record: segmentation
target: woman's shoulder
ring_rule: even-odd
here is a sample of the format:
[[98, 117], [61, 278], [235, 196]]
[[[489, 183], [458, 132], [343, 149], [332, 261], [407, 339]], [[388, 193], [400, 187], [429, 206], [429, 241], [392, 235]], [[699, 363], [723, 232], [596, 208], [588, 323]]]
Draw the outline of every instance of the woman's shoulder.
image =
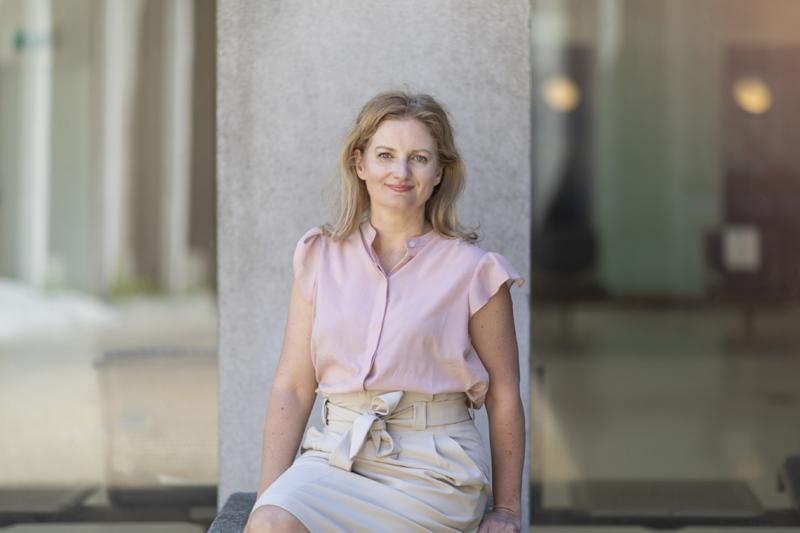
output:
[[295, 269], [299, 269], [304, 264], [316, 263], [320, 255], [323, 248], [322, 243], [325, 238], [322, 226], [314, 226], [304, 231], [296, 243], [293, 257], [293, 261], [295, 265]]
[[469, 241], [462, 238], [454, 238], [456, 237], [447, 239], [447, 240], [454, 253], [458, 255], [459, 259], [472, 264], [476, 264], [482, 260], [486, 254], [491, 253], [473, 241]]
[[325, 238], [325, 230], [323, 225], [318, 225], [310, 228], [305, 231], [300, 238], [298, 242], [304, 244], [308, 244], [313, 240]]
[[319, 224], [308, 229], [303, 233], [298, 242], [298, 246], [315, 247], [325, 248], [342, 246], [346, 242], [350, 242], [354, 237], [355, 232], [343, 237], [336, 237], [330, 224]]
[[323, 241], [329, 244], [340, 244], [351, 240], [357, 238], [358, 230], [357, 228], [346, 235], [337, 237], [335, 234], [334, 227], [328, 223], [316, 225], [306, 230], [299, 239], [299, 243], [310, 243], [314, 241]]
[[489, 250], [474, 242], [470, 242], [465, 240], [461, 240], [453, 246], [458, 252], [457, 259], [470, 267], [473, 278], [478, 277], [487, 276], [491, 277], [499, 275], [511, 277], [515, 279], [522, 279], [507, 257], [501, 253], [493, 250]]

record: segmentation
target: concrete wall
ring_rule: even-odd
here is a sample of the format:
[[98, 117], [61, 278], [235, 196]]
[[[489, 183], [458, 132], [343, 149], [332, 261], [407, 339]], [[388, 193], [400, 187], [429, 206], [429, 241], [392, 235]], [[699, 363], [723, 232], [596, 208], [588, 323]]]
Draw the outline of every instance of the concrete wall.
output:
[[[272, 377], [279, 355], [291, 281], [291, 255], [297, 239], [309, 226], [331, 220], [336, 159], [341, 140], [362, 104], [379, 91], [395, 87], [430, 92], [452, 113], [457, 142], [468, 168], [468, 185], [458, 213], [465, 224], [481, 224], [482, 247], [503, 253], [524, 276], [528, 274], [530, 203], [530, 124], [529, 9], [527, 0], [504, 2], [351, 1], [346, 3], [221, 0], [218, 5], [218, 161], [220, 365], [220, 504], [234, 491], [257, 489], [264, 413]], [[513, 289], [524, 399], [529, 397], [529, 316], [526, 287]], [[481, 409], [479, 421], [487, 441], [485, 411]], [[527, 507], [527, 463], [524, 496], [523, 508]], [[316, 408], [310, 423], [319, 423]]]

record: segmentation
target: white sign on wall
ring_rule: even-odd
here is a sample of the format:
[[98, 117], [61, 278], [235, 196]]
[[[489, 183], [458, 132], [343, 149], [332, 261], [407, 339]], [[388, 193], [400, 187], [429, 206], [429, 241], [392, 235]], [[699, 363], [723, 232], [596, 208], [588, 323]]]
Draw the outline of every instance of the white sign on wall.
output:
[[728, 270], [733, 271], [754, 272], [760, 269], [761, 263], [761, 242], [759, 230], [755, 226], [737, 225], [735, 226], [727, 226], [723, 229], [722, 242], [723, 265]]

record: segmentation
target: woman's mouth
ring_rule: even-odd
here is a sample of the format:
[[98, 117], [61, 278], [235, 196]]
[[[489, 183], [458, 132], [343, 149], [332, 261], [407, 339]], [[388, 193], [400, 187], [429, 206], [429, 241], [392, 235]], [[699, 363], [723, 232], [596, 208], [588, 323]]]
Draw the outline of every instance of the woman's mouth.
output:
[[396, 186], [388, 185], [389, 188], [397, 192], [405, 192], [409, 191], [413, 187], [409, 186]]

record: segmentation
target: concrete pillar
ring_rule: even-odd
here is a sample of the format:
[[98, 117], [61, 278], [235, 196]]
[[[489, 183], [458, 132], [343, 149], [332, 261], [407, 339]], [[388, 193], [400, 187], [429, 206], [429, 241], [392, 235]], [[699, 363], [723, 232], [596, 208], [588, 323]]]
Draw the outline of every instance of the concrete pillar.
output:
[[0, 19], [0, 276], [8, 278], [16, 278], [18, 269], [18, 242], [19, 236], [17, 230], [19, 212], [18, 191], [18, 177], [20, 145], [18, 125], [20, 121], [20, 77], [21, 65], [19, 44], [14, 37], [21, 26], [22, 8], [20, 0], [0, 0], [0, 7], [3, 11], [3, 15]]
[[52, 28], [50, 0], [26, 0], [22, 5], [22, 25], [15, 38], [20, 55], [20, 100], [18, 184], [19, 202], [17, 261], [16, 274], [19, 279], [33, 286], [42, 287], [46, 282], [48, 264], [49, 184], [50, 160], [50, 120], [52, 77]]
[[[416, 0], [401, 3], [358, 0], [343, 3], [246, 0], [220, 0], [218, 6], [218, 163], [220, 362], [220, 503], [234, 491], [257, 489], [266, 399], [280, 352], [291, 281], [291, 257], [296, 241], [307, 228], [332, 219], [331, 203], [336, 200], [333, 184], [340, 141], [362, 105], [379, 91], [395, 88], [429, 92], [448, 107], [467, 169], [467, 187], [458, 212], [465, 225], [480, 224], [481, 246], [502, 253], [529, 280], [530, 218], [530, 96], [529, 1], [521, 0], [500, 3], [475, 1], [453, 3]], [[529, 313], [526, 286], [513, 290], [524, 404], [529, 396]], [[523, 507], [527, 521], [528, 466], [526, 461], [523, 484]], [[477, 423], [488, 443], [486, 412], [479, 410]], [[313, 409], [310, 424], [319, 425], [318, 409]]]
[[106, 0], [98, 4], [98, 42], [96, 63], [97, 67], [96, 87], [99, 110], [97, 114], [95, 163], [98, 200], [95, 204], [99, 211], [97, 229], [97, 290], [103, 292], [110, 290], [120, 277], [129, 275], [132, 268], [129, 213], [131, 141], [132, 115], [134, 111], [132, 91], [137, 74], [135, 55], [137, 47], [143, 4], [142, 0]]
[[182, 292], [188, 286], [189, 240], [191, 145], [191, 133], [193, 38], [193, 0], [168, 0], [165, 4], [164, 37], [163, 104], [163, 144], [161, 205], [162, 221], [161, 226], [160, 275], [163, 288], [171, 292]]

